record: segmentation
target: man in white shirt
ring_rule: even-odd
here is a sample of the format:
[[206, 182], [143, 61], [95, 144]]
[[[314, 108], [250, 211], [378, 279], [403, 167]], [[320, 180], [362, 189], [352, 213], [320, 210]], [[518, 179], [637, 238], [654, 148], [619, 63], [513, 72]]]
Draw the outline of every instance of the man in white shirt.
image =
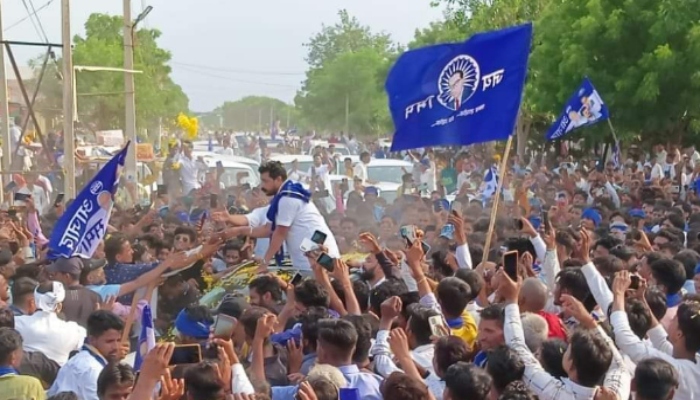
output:
[[353, 168], [353, 173], [354, 177], [360, 179], [363, 185], [370, 183], [368, 179], [368, 165], [370, 162], [370, 154], [367, 152], [363, 152], [360, 156], [360, 161], [355, 164]]
[[27, 172], [25, 176], [26, 185], [18, 190], [18, 193], [28, 194], [32, 196], [32, 199], [36, 208], [40, 215], [45, 213], [47, 211], [48, 201], [47, 195], [45, 189], [35, 184], [37, 183], [38, 175], [36, 172]]
[[462, 161], [462, 170], [459, 174], [457, 180], [457, 189], [458, 191], [462, 190], [465, 184], [469, 187], [469, 183], [471, 178], [471, 167], [472, 169], [471, 163], [467, 160]]
[[20, 128], [21, 124], [21, 117], [17, 116], [14, 120], [14, 124], [11, 125], [10, 130], [10, 138], [12, 157], [11, 171], [24, 171], [24, 157], [27, 155], [25, 145], [21, 142], [22, 132]]
[[55, 381], [47, 393], [49, 397], [62, 392], [74, 392], [81, 400], [99, 400], [97, 392], [97, 381], [101, 371], [110, 362], [118, 362], [124, 355], [122, 349], [121, 335], [124, 328], [124, 322], [116, 314], [106, 310], [97, 310], [90, 315], [87, 322], [87, 340], [79, 352], [74, 356], [60, 369]]
[[423, 158], [420, 163], [420, 184], [419, 189], [423, 195], [426, 190], [428, 195], [437, 189], [435, 171], [431, 166], [431, 161], [427, 158]]
[[337, 258], [341, 257], [333, 234], [318, 210], [310, 198], [311, 194], [302, 187], [300, 183], [287, 180], [287, 173], [281, 163], [273, 161], [261, 165], [260, 170], [262, 185], [262, 191], [269, 196], [273, 196], [267, 215], [269, 222], [263, 227], [252, 229], [251, 236], [258, 237], [268, 237], [272, 234], [269, 247], [261, 263], [261, 270], [266, 270], [267, 265], [275, 256], [285, 243], [294, 267], [303, 270], [310, 270], [310, 264], [305, 254], [300, 248], [303, 239], [310, 239], [316, 230], [326, 234], [325, 246], [330, 257]]
[[180, 175], [183, 188], [183, 194], [185, 195], [189, 194], [192, 190], [199, 189], [201, 185], [198, 178], [200, 173], [206, 171], [207, 168], [201, 157], [194, 159], [192, 153], [192, 143], [187, 141], [183, 141], [182, 146], [182, 152], [178, 157], [177, 161], [180, 165]]
[[62, 366], [67, 362], [70, 353], [80, 349], [86, 336], [86, 330], [75, 322], [66, 322], [59, 318], [57, 314], [65, 298], [65, 290], [61, 282], [49, 281], [39, 285], [34, 294], [37, 311], [31, 315], [17, 316], [15, 320], [16, 329], [23, 337], [25, 350], [41, 352]]
[[226, 136], [223, 140], [223, 148], [218, 151], [217, 153], [221, 155], [228, 156], [234, 156], [234, 150], [231, 146], [231, 141], [230, 137]]
[[302, 181], [306, 179], [306, 173], [299, 170], [298, 164], [298, 160], [295, 158], [292, 162], [292, 167], [288, 172], [288, 178], [291, 180], [298, 181]]

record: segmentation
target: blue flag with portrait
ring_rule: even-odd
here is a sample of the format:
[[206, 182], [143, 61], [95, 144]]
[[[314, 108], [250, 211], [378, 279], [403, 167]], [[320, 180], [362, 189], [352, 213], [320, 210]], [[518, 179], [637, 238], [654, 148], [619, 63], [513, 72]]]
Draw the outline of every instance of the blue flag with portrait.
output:
[[90, 258], [104, 237], [106, 232], [113, 205], [113, 197], [118, 187], [120, 177], [130, 142], [103, 166], [81, 191], [55, 224], [49, 243], [48, 259], [79, 257]]
[[597, 91], [592, 84], [590, 80], [586, 77], [581, 85], [567, 103], [562, 113], [549, 130], [545, 136], [548, 141], [559, 139], [575, 129], [584, 126], [590, 125], [609, 119], [609, 114], [608, 109]]
[[476, 34], [463, 43], [441, 44], [404, 52], [389, 72], [385, 85], [395, 129], [391, 151], [397, 151], [432, 146], [466, 145], [490, 141], [505, 140], [513, 133], [523, 93], [532, 36], [532, 23]]
[[134, 366], [133, 365], [135, 371], [139, 371], [145, 357], [156, 345], [155, 331], [151, 309], [149, 305], [147, 304], [140, 306], [142, 312], [141, 325], [141, 329], [138, 340], [138, 347], [135, 353]]

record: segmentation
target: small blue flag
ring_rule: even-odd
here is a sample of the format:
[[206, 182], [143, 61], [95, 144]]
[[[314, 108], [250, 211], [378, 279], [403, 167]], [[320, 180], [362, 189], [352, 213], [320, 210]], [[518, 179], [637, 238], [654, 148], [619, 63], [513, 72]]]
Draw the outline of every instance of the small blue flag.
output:
[[391, 152], [433, 146], [462, 145], [507, 139], [513, 133], [522, 96], [532, 36], [532, 23], [476, 34], [465, 42], [435, 45], [406, 52], [401, 55], [389, 73], [385, 85], [395, 129]]
[[545, 139], [550, 140], [559, 139], [573, 130], [579, 127], [591, 125], [609, 118], [608, 108], [588, 78], [584, 78], [583, 82], [579, 88], [569, 100], [562, 113], [547, 133]]
[[498, 172], [496, 167], [491, 166], [486, 172], [484, 177], [482, 195], [482, 203], [485, 205], [491, 198], [496, 193], [498, 185]]
[[615, 168], [621, 168], [622, 166], [621, 155], [621, 151], [619, 143], [620, 142], [616, 140], [614, 145], [613, 146], [612, 157], [612, 161], [614, 165]]
[[154, 325], [151, 310], [149, 304], [144, 304], [142, 310], [141, 329], [138, 340], [138, 347], [135, 355], [134, 366], [134, 371], [139, 371], [142, 363], [147, 353], [155, 347], [156, 343]]
[[81, 191], [65, 212], [55, 224], [49, 243], [48, 259], [67, 258], [75, 257], [90, 258], [104, 237], [107, 229], [113, 205], [113, 197], [116, 192], [130, 142], [101, 168], [93, 178]]
[[210, 134], [208, 138], [207, 150], [208, 152], [212, 152], [214, 151], [213, 140], [212, 136]]

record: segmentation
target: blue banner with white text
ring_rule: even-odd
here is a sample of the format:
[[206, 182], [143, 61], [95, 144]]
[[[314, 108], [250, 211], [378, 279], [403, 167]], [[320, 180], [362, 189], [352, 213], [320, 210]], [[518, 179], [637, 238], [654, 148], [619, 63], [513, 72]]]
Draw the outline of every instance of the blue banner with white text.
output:
[[403, 53], [389, 72], [385, 85], [395, 130], [391, 151], [397, 151], [432, 146], [464, 145], [507, 139], [514, 129], [522, 97], [532, 36], [532, 23], [476, 34], [463, 43], [443, 44], [421, 48]]
[[49, 243], [48, 259], [79, 257], [90, 258], [105, 235], [113, 205], [113, 197], [118, 187], [120, 177], [130, 142], [128, 142], [125, 147], [101, 168], [93, 178], [81, 191], [55, 224]]

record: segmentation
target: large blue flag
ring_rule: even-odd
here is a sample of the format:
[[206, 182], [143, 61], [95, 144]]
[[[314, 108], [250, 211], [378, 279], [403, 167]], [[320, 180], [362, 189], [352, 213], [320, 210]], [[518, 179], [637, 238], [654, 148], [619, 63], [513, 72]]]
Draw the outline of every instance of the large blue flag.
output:
[[134, 363], [134, 370], [139, 371], [142, 363], [146, 354], [156, 346], [154, 325], [150, 306], [147, 304], [143, 306], [142, 310], [141, 329], [138, 340], [138, 348], [136, 349]]
[[521, 100], [526, 75], [532, 35], [532, 24], [529, 23], [500, 30], [476, 34], [463, 43], [443, 44], [421, 48], [403, 53], [390, 71], [385, 84], [395, 130], [391, 151], [396, 151], [431, 146], [462, 145], [507, 139], [514, 129]]
[[113, 205], [113, 197], [118, 187], [119, 180], [130, 142], [99, 170], [90, 182], [86, 185], [56, 223], [49, 242], [48, 259], [79, 257], [90, 258], [105, 235]]
[[562, 113], [549, 130], [546, 135], [546, 140], [552, 140], [560, 138], [579, 127], [591, 125], [609, 118], [608, 108], [588, 78], [584, 78], [584, 81], [567, 103]]

